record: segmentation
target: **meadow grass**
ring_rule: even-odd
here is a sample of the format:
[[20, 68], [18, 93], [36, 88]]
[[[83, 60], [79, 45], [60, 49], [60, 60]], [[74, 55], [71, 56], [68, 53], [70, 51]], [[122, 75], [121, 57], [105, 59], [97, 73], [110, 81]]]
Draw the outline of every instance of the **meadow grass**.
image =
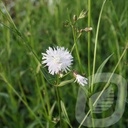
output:
[[[85, 127], [78, 123], [75, 116], [75, 108], [78, 92], [80, 85], [72, 81], [72, 75], [68, 75], [60, 80], [65, 82], [59, 85], [66, 84], [65, 86], [59, 87], [54, 86], [57, 80], [46, 71], [41, 64], [42, 52], [44, 53], [49, 46], [63, 46], [72, 52], [74, 59], [73, 65], [71, 70], [75, 70], [82, 74], [86, 75], [88, 77], [96, 72], [98, 68], [99, 68], [98, 72], [109, 72], [116, 73], [124, 77], [128, 81], [127, 77], [128, 73], [128, 56], [127, 52], [128, 44], [128, 2], [120, 0], [115, 1], [113, 0], [101, 0], [97, 1], [85, 0], [78, 1], [78, 0], [67, 1], [61, 0], [55, 1], [50, 5], [44, 0], [38, 0], [40, 1], [32, 0], [29, 1], [25, 0], [0, 1], [0, 75], [0, 128], [66, 128], [70, 127], [72, 128]], [[114, 128], [118, 127], [123, 128], [128, 127], [127, 104], [126, 102], [125, 112], [120, 120], [115, 124], [109, 127]], [[89, 11], [86, 17], [79, 20], [71, 27], [65, 27], [65, 23], [73, 23], [73, 16], [76, 15], [78, 16], [83, 9]], [[90, 32], [85, 32], [79, 33], [75, 31], [74, 26], [80, 30], [86, 27], [91, 27], [94, 29]], [[101, 87], [95, 89], [93, 85], [93, 79], [92, 83], [89, 85], [91, 94], [94, 91], [98, 91]], [[95, 116], [87, 107], [86, 113]], [[108, 82], [101, 92], [105, 90], [109, 84], [109, 80]], [[114, 105], [106, 114], [110, 113], [114, 109]], [[100, 115], [105, 116], [106, 112]], [[102, 64], [102, 68], [98, 67]], [[94, 106], [90, 101], [90, 105]], [[92, 127], [96, 127], [94, 123]], [[76, 37], [80, 34], [79, 38]], [[112, 53], [113, 55], [109, 57]]]

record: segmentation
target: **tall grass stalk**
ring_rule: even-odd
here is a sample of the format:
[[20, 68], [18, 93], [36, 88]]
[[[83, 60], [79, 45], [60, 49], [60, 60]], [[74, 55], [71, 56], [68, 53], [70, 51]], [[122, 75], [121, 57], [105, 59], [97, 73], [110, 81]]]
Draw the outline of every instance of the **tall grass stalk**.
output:
[[35, 78], [36, 84], [37, 93], [40, 99], [42, 107], [44, 111], [45, 115], [48, 115], [48, 113], [44, 104], [44, 101], [42, 97], [41, 90], [39, 86], [39, 84], [37, 78]]
[[78, 49], [77, 40], [76, 31], [74, 27], [72, 25], [73, 36], [75, 49], [78, 61], [79, 65], [79, 67], [82, 74], [83, 71], [82, 66], [79, 53]]
[[[46, 83], [45, 81], [43, 75], [41, 76], [42, 82], [43, 83], [43, 86], [45, 91], [44, 93], [45, 93], [45, 98], [47, 99], [45, 101], [46, 102], [46, 106], [45, 107], [47, 108], [47, 116], [48, 116], [48, 121], [47, 121], [46, 128], [49, 128], [49, 125], [50, 125], [49, 120], [52, 120], [52, 113], [50, 109], [51, 109], [51, 106], [50, 106], [49, 95], [48, 95], [48, 90], [47, 90]], [[42, 104], [44, 104], [42, 96], [40, 96], [42, 100]], [[41, 72], [41, 73], [43, 73]], [[47, 106], [47, 107], [46, 106]]]
[[60, 128], [64, 125], [62, 123], [62, 119], [61, 112], [62, 112], [61, 109], [61, 105], [60, 101], [61, 101], [59, 92], [59, 88], [57, 86], [53, 87], [55, 88], [55, 92], [56, 96], [58, 109], [59, 113], [59, 118]]
[[[91, 59], [90, 61], [91, 58], [90, 53], [91, 49], [90, 45], [91, 47], [91, 34], [92, 33], [88, 32], [88, 76], [92, 75], [91, 74], [91, 67], [90, 69], [91, 63], [90, 64]], [[88, 27], [92, 26], [91, 25], [91, 0], [88, 0]], [[89, 101], [89, 105], [91, 108], [91, 114], [93, 118], [92, 105], [93, 107], [92, 103], [91, 98]], [[94, 122], [92, 117], [92, 124], [93, 128], [94, 128]], [[91, 83], [89, 83], [89, 88], [91, 85]], [[90, 79], [89, 80], [90, 82]]]
[[[95, 43], [94, 52], [93, 65], [93, 69], [92, 74], [93, 76], [95, 72], [96, 62], [97, 50], [98, 38], [99, 30], [101, 18], [104, 7], [105, 4], [107, 0], [104, 0], [103, 2], [99, 16], [97, 27], [96, 34]], [[94, 78], [92, 76], [91, 89], [92, 93], [93, 91], [93, 82]]]
[[[90, 67], [91, 65], [90, 60], [91, 62], [90, 58], [91, 59], [90, 53], [91, 47], [90, 48], [91, 44], [91, 34], [92, 33], [88, 32], [88, 76], [92, 75], [91, 74], [91, 67]], [[88, 27], [92, 26], [91, 25], [91, 0], [88, 0]], [[89, 87], [91, 85], [90, 83]]]

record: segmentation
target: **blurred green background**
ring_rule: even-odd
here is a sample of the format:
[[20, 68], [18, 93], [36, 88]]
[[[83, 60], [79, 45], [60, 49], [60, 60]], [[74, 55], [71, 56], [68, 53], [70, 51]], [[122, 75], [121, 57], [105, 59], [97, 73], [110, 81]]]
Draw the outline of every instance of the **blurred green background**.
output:
[[[57, 124], [58, 110], [54, 106], [56, 98], [53, 86], [47, 83], [42, 74], [40, 70], [40, 66], [41, 66], [34, 56], [31, 50], [35, 52], [41, 62], [41, 53], [45, 51], [49, 46], [63, 46], [71, 50], [73, 43], [73, 38], [71, 28], [63, 26], [65, 22], [69, 17], [72, 19], [74, 14], [78, 16], [83, 9], [88, 10], [88, 0], [18, 0], [1, 0], [0, 5], [1, 14], [0, 15], [0, 85], [0, 128], [41, 128], [41, 127], [38, 121], [39, 120], [45, 128], [60, 127]], [[128, 0], [107, 0], [103, 12], [99, 31], [97, 51], [96, 66], [96, 70], [104, 60], [110, 55], [114, 53], [104, 68], [104, 72], [112, 72], [128, 42]], [[75, 83], [73, 83], [60, 88], [61, 97], [65, 105], [71, 124], [73, 128], [77, 128], [79, 124], [75, 117], [75, 108], [78, 90], [79, 86]], [[94, 47], [97, 25], [99, 15], [103, 1], [104, 0], [91, 0], [91, 26], [94, 30], [90, 33], [91, 35], [91, 62], [90, 66], [92, 72], [93, 65], [93, 61]], [[83, 68], [83, 72], [88, 76], [88, 32], [83, 32], [77, 43], [82, 64]], [[127, 77], [128, 75], [128, 54], [126, 53], [116, 71], [116, 73], [120, 74], [128, 81]], [[128, 128], [128, 104], [126, 104], [125, 112], [119, 122], [118, 122], [109, 128]], [[13, 32], [13, 26], [7, 13], [6, 8], [13, 20], [18, 30], [23, 33], [32, 49], [28, 49], [23, 41], [16, 32]], [[79, 20], [77, 24], [78, 29], [82, 29], [88, 26], [88, 16], [86, 18]], [[77, 64], [77, 59], [76, 54], [77, 53], [73, 52], [74, 59], [73, 70], [80, 70]], [[64, 123], [63, 128], [69, 128], [68, 124]], [[6, 10], [3, 6], [2, 2], [5, 4]], [[48, 110], [50, 114], [46, 114]], [[26, 102], [22, 102], [23, 99]]]

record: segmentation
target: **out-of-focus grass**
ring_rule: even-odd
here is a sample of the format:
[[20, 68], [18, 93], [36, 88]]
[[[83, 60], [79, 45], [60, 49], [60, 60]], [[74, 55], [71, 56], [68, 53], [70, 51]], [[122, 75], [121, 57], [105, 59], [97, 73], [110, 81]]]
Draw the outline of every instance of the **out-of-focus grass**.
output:
[[[36, 59], [34, 58], [32, 53], [26, 46], [21, 38], [15, 33], [10, 29], [1, 24], [0, 27], [0, 75], [1, 73], [0, 82], [0, 127], [3, 128], [38, 128], [42, 127], [47, 128], [57, 127], [56, 123], [58, 115], [58, 111], [56, 107], [54, 90], [53, 86], [49, 85], [44, 79], [40, 71], [38, 70], [40, 66]], [[53, 5], [49, 6], [48, 3], [40, 0], [39, 1], [16, 0], [12, 0], [8, 1], [3, 1], [7, 9], [19, 31], [25, 35], [28, 40], [29, 44], [33, 50], [39, 58], [41, 63], [41, 52], [45, 52], [46, 49], [50, 46], [57, 46], [55, 45], [63, 46], [71, 50], [73, 43], [73, 38], [72, 33], [70, 28], [64, 27], [64, 22], [68, 19], [68, 15], [72, 18], [74, 14], [78, 15], [83, 9], [87, 9], [87, 1], [83, 0], [84, 1], [71, 0], [73, 1], [60, 1], [60, 3], [55, 3], [55, 0]], [[99, 31], [97, 53], [96, 66], [96, 70], [102, 62], [111, 54], [114, 53], [114, 54], [104, 68], [104, 71], [112, 71], [125, 47], [128, 40], [128, 2], [126, 1], [122, 2], [121, 0], [113, 1], [115, 0], [108, 0], [104, 8]], [[74, 83], [60, 88], [60, 93], [63, 101], [66, 107], [69, 118], [73, 128], [79, 126], [75, 118], [75, 106], [77, 95], [77, 93], [79, 86]], [[91, 43], [90, 47], [91, 55], [91, 64], [90, 66], [92, 70], [94, 46], [96, 31], [97, 24], [98, 18], [102, 3], [102, 0], [97, 1], [92, 1], [91, 10], [91, 23], [93, 30], [91, 33]], [[88, 77], [87, 63], [88, 58], [87, 51], [87, 33], [83, 33], [81, 37], [78, 41], [78, 45], [80, 56], [84, 71], [81, 73], [85, 72]], [[127, 58], [128, 58], [126, 53], [125, 56], [119, 66], [116, 72], [120, 74], [127, 79], [128, 71], [127, 73], [128, 63]], [[3, 14], [1, 12], [0, 18], [0, 22], [6, 25], [10, 28], [13, 27], [9, 21], [5, 8], [4, 9], [1, 3], [1, 10]], [[111, 127], [119, 127], [124, 128], [128, 126], [127, 119], [128, 121], [127, 112], [127, 103], [125, 112], [121, 120], [116, 124]], [[79, 21], [77, 25], [79, 29], [87, 27], [87, 17], [84, 19]], [[77, 59], [76, 54], [77, 53], [73, 52], [74, 60], [74, 69], [80, 70], [77, 64]], [[64, 128], [68, 127], [65, 121], [64, 123]], [[42, 125], [41, 127], [40, 122]]]

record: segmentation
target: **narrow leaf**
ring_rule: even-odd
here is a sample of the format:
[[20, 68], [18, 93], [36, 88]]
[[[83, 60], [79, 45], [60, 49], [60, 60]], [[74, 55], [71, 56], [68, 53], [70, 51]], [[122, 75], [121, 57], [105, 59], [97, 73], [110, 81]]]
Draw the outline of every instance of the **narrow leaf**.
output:
[[54, 75], [54, 76], [48, 73], [48, 71], [46, 71], [46, 69], [42, 67], [41, 66], [41, 70], [44, 77], [47, 81], [49, 84], [54, 85], [56, 84], [56, 75]]
[[110, 56], [105, 59], [98, 69], [96, 73], [101, 73], [105, 65], [110, 58], [113, 54], [110, 55]]
[[56, 86], [60, 87], [70, 83], [73, 83], [74, 81], [74, 79], [70, 79], [72, 80], [67, 80], [63, 81], [58, 85]]
[[69, 118], [64, 104], [62, 100], [61, 102], [61, 105], [62, 113], [64, 117], [63, 119], [64, 119], [66, 123], [67, 121], [67, 123], [70, 127], [71, 128], [73, 127], [71, 126]]

